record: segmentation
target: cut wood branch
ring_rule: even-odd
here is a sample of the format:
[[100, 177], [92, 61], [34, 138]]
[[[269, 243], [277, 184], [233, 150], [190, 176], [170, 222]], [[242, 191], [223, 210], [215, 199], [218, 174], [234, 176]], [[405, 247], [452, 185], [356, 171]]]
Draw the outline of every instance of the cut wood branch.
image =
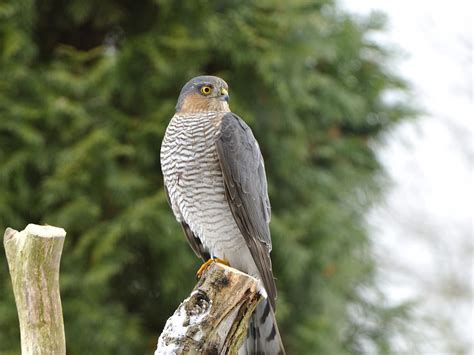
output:
[[159, 338], [155, 355], [170, 354], [236, 354], [246, 334], [250, 317], [261, 298], [258, 288], [258, 280], [233, 268], [213, 262], [207, 269], [188, 298], [184, 300], [172, 316], [168, 320]]
[[4, 245], [11, 277], [20, 326], [21, 342], [22, 355], [45, 355], [50, 354], [61, 355], [65, 354], [65, 338], [59, 287], [59, 274], [60, 260], [66, 232], [61, 228], [29, 224], [23, 231], [19, 232], [10, 228], [6, 229], [4, 236]]

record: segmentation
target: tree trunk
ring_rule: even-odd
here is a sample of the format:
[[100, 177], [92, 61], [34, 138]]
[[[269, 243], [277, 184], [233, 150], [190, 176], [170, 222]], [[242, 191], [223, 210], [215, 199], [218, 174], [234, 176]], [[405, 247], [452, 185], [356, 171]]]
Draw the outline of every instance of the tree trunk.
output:
[[170, 354], [236, 354], [246, 334], [250, 317], [261, 298], [258, 288], [258, 280], [237, 270], [221, 264], [214, 263], [209, 266], [188, 298], [184, 300], [172, 316], [168, 320], [162, 333], [159, 338], [155, 355]]
[[23, 355], [51, 355], [65, 355], [65, 339], [59, 287], [59, 270], [61, 254], [66, 233], [62, 228], [29, 224], [22, 233], [7, 227], [4, 236], [4, 244], [12, 282], [19, 319], [21, 336], [21, 349]]

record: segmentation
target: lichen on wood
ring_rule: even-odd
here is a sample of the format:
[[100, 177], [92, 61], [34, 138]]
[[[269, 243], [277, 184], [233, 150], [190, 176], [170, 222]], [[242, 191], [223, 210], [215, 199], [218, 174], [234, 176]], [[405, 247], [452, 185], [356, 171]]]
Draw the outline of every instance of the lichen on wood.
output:
[[23, 355], [30, 354], [39, 355], [54, 354], [60, 355], [65, 354], [65, 338], [59, 287], [59, 274], [60, 260], [66, 232], [61, 228], [29, 224], [23, 231], [19, 232], [11, 228], [7, 228], [4, 235], [4, 244], [19, 318], [21, 339], [21, 349]]

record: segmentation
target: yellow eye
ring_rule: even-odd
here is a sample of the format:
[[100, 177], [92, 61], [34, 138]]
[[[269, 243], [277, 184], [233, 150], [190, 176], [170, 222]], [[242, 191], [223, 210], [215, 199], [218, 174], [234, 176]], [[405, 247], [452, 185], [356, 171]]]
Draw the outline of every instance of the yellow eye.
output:
[[203, 85], [205, 86], [202, 86], [200, 90], [202, 94], [206, 96], [210, 94], [212, 91], [212, 87], [207, 85]]

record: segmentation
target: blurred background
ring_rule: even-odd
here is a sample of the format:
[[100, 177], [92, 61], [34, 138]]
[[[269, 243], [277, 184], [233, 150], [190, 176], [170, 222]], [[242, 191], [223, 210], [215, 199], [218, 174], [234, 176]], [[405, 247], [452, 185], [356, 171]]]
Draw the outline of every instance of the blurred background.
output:
[[[61, 265], [61, 288], [68, 354], [151, 354], [164, 323], [195, 284], [195, 270], [200, 266], [165, 200], [159, 158], [160, 145], [182, 84], [197, 74], [221, 75], [230, 84], [231, 108], [251, 125], [265, 158], [271, 199], [274, 272], [277, 279], [279, 326], [289, 354], [469, 354], [473, 352], [473, 202], [472, 5], [468, 1], [454, 0], [443, 6], [428, 2], [297, 0], [238, 1], [234, 0], [180, 2], [169, 0], [121, 1], [58, 0], [0, 2], [0, 228], [22, 229], [29, 223], [45, 223], [66, 228], [67, 234]], [[19, 354], [18, 321], [5, 257], [0, 259], [0, 354]]]
[[415, 348], [410, 338], [399, 338], [396, 342], [395, 352], [431, 354], [474, 354], [474, 324], [473, 283], [474, 242], [473, 237], [474, 183], [473, 67], [473, 4], [463, 0], [455, 0], [448, 5], [430, 1], [406, 2], [361, 0], [344, 2], [345, 6], [357, 15], [368, 13], [368, 9], [382, 11], [388, 15], [387, 31], [378, 34], [377, 42], [396, 45], [402, 58], [394, 63], [393, 69], [411, 82], [411, 94], [422, 111], [417, 122], [403, 122], [382, 141], [386, 144], [376, 146], [377, 154], [393, 184], [387, 191], [385, 200], [367, 215], [379, 269], [378, 282], [391, 302], [415, 301], [412, 311], [412, 332], [418, 339]]

